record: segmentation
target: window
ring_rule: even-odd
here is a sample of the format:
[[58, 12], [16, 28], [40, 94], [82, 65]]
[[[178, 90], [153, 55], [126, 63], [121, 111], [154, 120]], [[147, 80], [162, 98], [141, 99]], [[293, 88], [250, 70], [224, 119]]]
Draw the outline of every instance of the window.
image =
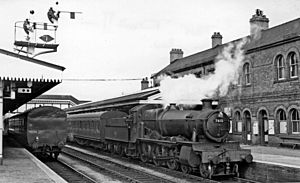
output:
[[300, 134], [300, 125], [299, 114], [297, 110], [296, 109], [292, 109], [291, 114], [292, 131], [292, 134]]
[[284, 71], [285, 69], [284, 64], [284, 60], [282, 55], [278, 55], [276, 59], [277, 67], [277, 74], [278, 80], [280, 80], [284, 79]]
[[241, 115], [239, 111], [237, 111], [236, 113], [235, 111], [235, 115], [236, 127], [236, 132], [237, 132], [241, 133], [242, 131], [242, 124]]
[[246, 63], [244, 66], [244, 70], [245, 84], [248, 85], [250, 84], [250, 67], [249, 63]]
[[277, 113], [277, 119], [279, 123], [279, 133], [284, 134], [282, 133], [287, 133], [287, 125], [286, 114], [284, 110], [282, 109], [280, 109]]
[[295, 52], [291, 52], [288, 57], [290, 66], [290, 77], [293, 78], [298, 77], [298, 60]]

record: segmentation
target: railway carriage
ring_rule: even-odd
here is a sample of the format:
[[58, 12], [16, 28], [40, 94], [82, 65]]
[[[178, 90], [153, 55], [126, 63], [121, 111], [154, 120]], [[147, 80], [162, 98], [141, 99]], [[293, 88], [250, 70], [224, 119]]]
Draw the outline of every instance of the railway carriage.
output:
[[128, 127], [125, 121], [127, 114], [123, 112], [117, 111], [100, 111], [102, 112], [88, 113], [76, 114], [72, 115], [68, 115], [67, 121], [69, 125], [69, 140], [74, 141], [81, 145], [91, 145], [95, 147], [102, 148], [109, 148], [111, 151], [114, 146], [109, 144], [113, 144], [115, 140], [116, 141], [121, 143], [125, 139], [127, 139], [128, 133]]
[[48, 154], [57, 158], [62, 149], [66, 142], [67, 133], [67, 129], [68, 125], [66, 121], [66, 112], [58, 108], [50, 106], [44, 106], [42, 107], [34, 108], [6, 119], [4, 120], [5, 125], [8, 129], [8, 133], [18, 140], [23, 146], [27, 147], [35, 154]]

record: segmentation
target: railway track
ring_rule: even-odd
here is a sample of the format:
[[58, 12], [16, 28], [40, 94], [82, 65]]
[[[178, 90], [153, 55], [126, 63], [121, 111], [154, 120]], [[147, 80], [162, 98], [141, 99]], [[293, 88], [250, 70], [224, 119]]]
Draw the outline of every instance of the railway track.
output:
[[74, 168], [65, 163], [61, 161], [49, 161], [45, 162], [45, 164], [59, 175], [68, 182], [89, 183], [98, 183], [96, 182], [98, 181], [94, 180], [87, 175], [84, 174], [80, 172]]
[[63, 150], [63, 155], [66, 156], [66, 155], [77, 160], [94, 167], [94, 168], [98, 169], [98, 172], [105, 175], [109, 175], [123, 182], [147, 183], [173, 183], [174, 181], [166, 179], [167, 178], [157, 176], [143, 171], [128, 167], [128, 166], [116, 163], [112, 161], [98, 157], [85, 153], [84, 153], [73, 148], [67, 147], [66, 146]]
[[220, 182], [225, 183], [262, 183], [257, 181], [247, 179], [234, 177], [235, 178], [231, 178], [227, 180], [223, 180]]

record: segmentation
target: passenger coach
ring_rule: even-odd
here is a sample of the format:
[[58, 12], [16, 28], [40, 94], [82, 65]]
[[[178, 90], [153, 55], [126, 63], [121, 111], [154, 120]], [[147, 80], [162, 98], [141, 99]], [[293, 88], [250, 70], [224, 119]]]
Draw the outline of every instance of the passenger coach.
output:
[[40, 107], [31, 109], [24, 112], [16, 115], [12, 117], [5, 119], [5, 125], [8, 129], [8, 134], [13, 136], [19, 142], [24, 146], [29, 148], [35, 154], [48, 154], [57, 158], [66, 141], [67, 131], [66, 112], [58, 108], [49, 106]]

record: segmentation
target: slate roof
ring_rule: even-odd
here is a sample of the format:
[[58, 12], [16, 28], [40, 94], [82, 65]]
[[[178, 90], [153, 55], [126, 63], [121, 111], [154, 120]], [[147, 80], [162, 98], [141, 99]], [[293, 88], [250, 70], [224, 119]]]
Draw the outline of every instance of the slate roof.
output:
[[89, 102], [91, 101], [82, 101], [77, 99], [71, 95], [41, 95], [37, 97], [34, 99], [39, 99], [54, 100], [67, 100], [72, 101], [76, 104], [78, 104], [76, 105]]
[[124, 106], [130, 106], [139, 104], [141, 100], [147, 100], [149, 96], [150, 97], [160, 92], [158, 88], [151, 88], [149, 89], [144, 90], [131, 94], [122, 96], [104, 100], [82, 104], [65, 109], [66, 113], [75, 113], [88, 112], [100, 110], [109, 108], [113, 108], [118, 107], [120, 108]]
[[[300, 18], [298, 18], [293, 20], [265, 30], [262, 30], [259, 39], [254, 39], [249, 36], [245, 36], [252, 40], [246, 44], [244, 48], [246, 50], [246, 54], [254, 51], [258, 49], [264, 49], [269, 47], [273, 45], [280, 44], [285, 41], [292, 41], [299, 40], [300, 30]], [[152, 78], [164, 73], [175, 73], [180, 72], [183, 70], [188, 70], [195, 67], [199, 67], [200, 65], [214, 60], [218, 53], [222, 51], [223, 47], [231, 43], [235, 42], [244, 38], [244, 37], [240, 38], [206, 50], [176, 60], [158, 72], [152, 75]]]

